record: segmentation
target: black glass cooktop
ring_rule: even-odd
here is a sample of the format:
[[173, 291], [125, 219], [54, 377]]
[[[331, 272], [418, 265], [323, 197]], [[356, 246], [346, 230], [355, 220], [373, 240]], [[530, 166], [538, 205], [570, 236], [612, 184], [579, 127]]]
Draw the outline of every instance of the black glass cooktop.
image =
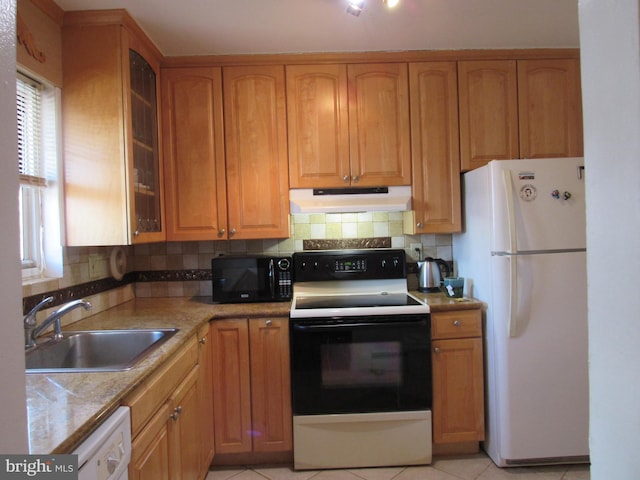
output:
[[317, 296], [297, 297], [295, 309], [343, 308], [370, 307], [404, 306], [421, 305], [417, 300], [403, 293], [393, 294], [361, 295]]

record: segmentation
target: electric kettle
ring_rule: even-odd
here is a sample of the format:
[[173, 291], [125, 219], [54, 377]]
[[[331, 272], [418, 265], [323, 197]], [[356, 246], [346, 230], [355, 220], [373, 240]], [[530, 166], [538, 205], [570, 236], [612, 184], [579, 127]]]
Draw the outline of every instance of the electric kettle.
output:
[[422, 261], [418, 261], [417, 263], [419, 270], [419, 286], [418, 290], [422, 292], [439, 292], [444, 278], [450, 275], [449, 266], [443, 259], [435, 259], [431, 257], [427, 257]]

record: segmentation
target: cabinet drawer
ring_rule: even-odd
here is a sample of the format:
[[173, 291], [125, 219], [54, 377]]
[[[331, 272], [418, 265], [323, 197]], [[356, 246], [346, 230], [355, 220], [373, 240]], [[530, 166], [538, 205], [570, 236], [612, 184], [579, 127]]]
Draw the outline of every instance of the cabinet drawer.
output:
[[130, 395], [125, 399], [124, 404], [131, 407], [132, 438], [138, 433], [162, 403], [166, 401], [169, 396], [178, 384], [197, 363], [198, 355], [198, 345], [195, 335], [168, 363], [148, 379]]
[[462, 310], [431, 313], [431, 329], [432, 339], [461, 338], [474, 337], [478, 337], [482, 335], [481, 309], [473, 310]]

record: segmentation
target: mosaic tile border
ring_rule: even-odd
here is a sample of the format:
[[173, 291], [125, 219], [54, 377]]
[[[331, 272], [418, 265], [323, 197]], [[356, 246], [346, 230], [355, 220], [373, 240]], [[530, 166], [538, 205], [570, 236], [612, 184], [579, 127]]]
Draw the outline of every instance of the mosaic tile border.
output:
[[187, 270], [175, 270], [153, 271], [142, 271], [136, 272], [137, 277], [135, 282], [147, 282], [170, 281], [206, 281], [212, 279], [212, 274], [210, 269], [189, 269]]
[[347, 249], [385, 248], [391, 248], [391, 237], [375, 237], [371, 238], [337, 239], [311, 239], [303, 240], [303, 250], [324, 250]]

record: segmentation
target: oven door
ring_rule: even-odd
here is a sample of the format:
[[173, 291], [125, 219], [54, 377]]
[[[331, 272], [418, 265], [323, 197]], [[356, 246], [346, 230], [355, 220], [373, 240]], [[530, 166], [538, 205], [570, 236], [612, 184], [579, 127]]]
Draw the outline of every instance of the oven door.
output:
[[293, 411], [295, 415], [405, 411], [431, 409], [430, 316], [424, 315], [409, 315], [292, 319], [290, 325]]

